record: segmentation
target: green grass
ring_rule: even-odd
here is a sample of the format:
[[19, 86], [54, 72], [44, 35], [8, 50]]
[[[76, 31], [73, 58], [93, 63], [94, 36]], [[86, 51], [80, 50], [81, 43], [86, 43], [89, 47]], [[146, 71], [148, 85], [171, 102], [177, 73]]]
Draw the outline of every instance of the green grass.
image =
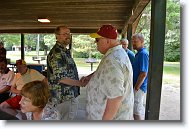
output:
[[[7, 51], [7, 58], [11, 59], [11, 62], [14, 63], [17, 61], [15, 60], [21, 59], [21, 52], [19, 51]], [[32, 59], [33, 56], [37, 56], [37, 52], [36, 51], [33, 51], [29, 52], [25, 52], [25, 59], [27, 63], [38, 63], [34, 61]], [[40, 51], [39, 54], [39, 56], [44, 56], [44, 52], [42, 51]]]
[[[90, 63], [86, 63], [85, 59], [86, 60], [85, 58], [74, 58], [74, 60], [76, 63], [77, 67], [80, 67], [88, 69], [90, 68]], [[96, 69], [98, 66], [100, 61], [97, 62], [99, 63], [94, 63], [93, 65], [93, 69]]]
[[173, 84], [177, 87], [178, 86], [180, 86], [180, 62], [164, 62], [163, 77], [163, 84]]
[[176, 66], [164, 66], [164, 74], [169, 74], [175, 76], [179, 75], [180, 73], [180, 67]]

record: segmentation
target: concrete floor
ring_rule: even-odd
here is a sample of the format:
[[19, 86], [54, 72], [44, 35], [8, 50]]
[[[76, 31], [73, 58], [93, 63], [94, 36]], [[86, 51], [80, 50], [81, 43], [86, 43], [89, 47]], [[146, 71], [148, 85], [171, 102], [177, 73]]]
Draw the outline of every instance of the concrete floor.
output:
[[[174, 85], [167, 84], [162, 86], [162, 95], [161, 99], [160, 114], [159, 120], [180, 120], [181, 116], [180, 118], [180, 84]], [[81, 95], [78, 98], [80, 103], [79, 104], [78, 115], [76, 119], [77, 120], [86, 120], [86, 87], [82, 87], [80, 91], [81, 91]], [[89, 70], [87, 71], [83, 69], [79, 68], [78, 70], [79, 74], [80, 77], [85, 76], [91, 73], [93, 72]]]
[[81, 88], [80, 92], [81, 94], [82, 95], [78, 96], [79, 104], [78, 111], [78, 115], [76, 119], [77, 120], [86, 120], [86, 88]]

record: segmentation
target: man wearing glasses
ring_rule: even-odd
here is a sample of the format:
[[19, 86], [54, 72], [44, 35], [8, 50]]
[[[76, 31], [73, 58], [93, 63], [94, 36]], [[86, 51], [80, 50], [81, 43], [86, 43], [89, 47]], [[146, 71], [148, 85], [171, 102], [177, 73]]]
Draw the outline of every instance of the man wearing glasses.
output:
[[77, 96], [80, 94], [80, 88], [75, 86], [59, 82], [65, 79], [75, 80], [79, 80], [78, 73], [75, 62], [71, 56], [70, 51], [67, 47], [71, 42], [71, 38], [70, 29], [65, 26], [60, 26], [55, 29], [56, 43], [50, 51], [47, 57], [47, 75], [52, 97], [52, 101], [56, 106], [57, 104], [57, 108], [60, 113], [62, 118], [60, 119], [65, 120], [74, 120], [77, 114], [78, 102]]

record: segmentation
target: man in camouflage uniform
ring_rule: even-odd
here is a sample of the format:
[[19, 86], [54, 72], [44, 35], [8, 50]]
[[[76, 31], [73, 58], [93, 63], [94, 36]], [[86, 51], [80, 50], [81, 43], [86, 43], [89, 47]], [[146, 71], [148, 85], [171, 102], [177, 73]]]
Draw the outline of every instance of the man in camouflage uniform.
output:
[[74, 120], [77, 114], [78, 102], [77, 96], [81, 93], [79, 87], [68, 85], [59, 82], [63, 79], [67, 78], [75, 80], [79, 80], [78, 75], [78, 73], [75, 62], [71, 56], [70, 51], [66, 48], [71, 42], [71, 38], [70, 29], [65, 26], [60, 26], [56, 28], [55, 33], [56, 39], [56, 43], [53, 47], [49, 53], [47, 57], [47, 74], [48, 80], [51, 90], [52, 98], [52, 102], [53, 102], [57, 105], [57, 109], [58, 109], [62, 117], [61, 119], [64, 120]]

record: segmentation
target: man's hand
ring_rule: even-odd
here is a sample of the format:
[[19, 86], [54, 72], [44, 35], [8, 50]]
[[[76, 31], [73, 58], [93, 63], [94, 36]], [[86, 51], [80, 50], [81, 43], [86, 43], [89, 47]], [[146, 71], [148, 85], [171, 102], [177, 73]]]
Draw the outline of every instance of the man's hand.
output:
[[85, 87], [89, 81], [91, 79], [87, 76], [85, 77], [84, 75], [80, 80], [81, 83], [83, 87]]

